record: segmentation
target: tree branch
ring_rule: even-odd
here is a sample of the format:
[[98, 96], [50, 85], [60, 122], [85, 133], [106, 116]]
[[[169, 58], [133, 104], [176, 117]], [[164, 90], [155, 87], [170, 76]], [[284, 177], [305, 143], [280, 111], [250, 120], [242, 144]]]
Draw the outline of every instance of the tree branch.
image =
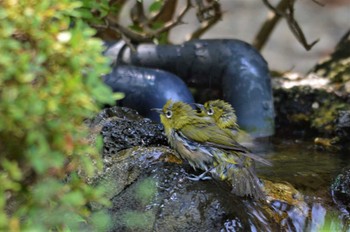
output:
[[149, 19], [150, 24], [155, 22], [158, 21], [166, 22], [170, 21], [173, 17], [175, 12], [176, 12], [177, 0], [164, 0], [164, 2], [161, 8], [158, 13], [153, 16]]
[[[221, 15], [220, 3], [218, 1], [214, 0], [196, 0], [196, 6], [197, 10], [196, 14], [199, 21], [202, 22], [206, 20], [208, 20], [212, 18], [217, 17], [217, 14]], [[214, 14], [210, 14], [212, 10], [213, 12], [214, 10]], [[206, 1], [207, 3], [204, 2]]]
[[168, 31], [174, 27], [180, 24], [183, 24], [184, 22], [182, 20], [185, 15], [190, 9], [192, 7], [191, 0], [187, 0], [186, 3], [186, 5], [179, 14], [176, 18], [176, 19], [171, 21], [167, 23], [161, 28], [157, 30], [152, 33], [153, 35], [154, 36], [158, 34], [162, 33], [166, 31]]
[[259, 50], [263, 47], [276, 24], [281, 17], [285, 19], [290, 29], [296, 38], [303, 46], [307, 50], [309, 50], [320, 40], [318, 39], [309, 44], [307, 41], [305, 36], [301, 28], [297, 22], [294, 17], [294, 4], [295, 0], [282, 0], [276, 8], [270, 4], [269, 0], [262, 0], [266, 7], [270, 9], [275, 15], [273, 20], [270, 20], [270, 22], [266, 21], [261, 30], [260, 30], [253, 43]]
[[[273, 30], [277, 24], [280, 20], [282, 16], [274, 11], [272, 11], [269, 16], [263, 24], [252, 43], [254, 47], [260, 51], [264, 46], [269, 38]], [[281, 0], [277, 6], [276, 8], [277, 10], [282, 12], [286, 10], [289, 4], [289, 0]]]
[[[198, 8], [197, 13], [197, 17], [200, 22], [201, 22], [201, 26], [197, 29], [189, 36], [189, 40], [199, 38], [208, 30], [218, 22], [222, 17], [221, 5], [216, 1], [213, 2], [211, 6], [205, 7], [200, 0], [197, 0]], [[209, 12], [214, 10], [214, 14], [208, 16], [208, 12]]]

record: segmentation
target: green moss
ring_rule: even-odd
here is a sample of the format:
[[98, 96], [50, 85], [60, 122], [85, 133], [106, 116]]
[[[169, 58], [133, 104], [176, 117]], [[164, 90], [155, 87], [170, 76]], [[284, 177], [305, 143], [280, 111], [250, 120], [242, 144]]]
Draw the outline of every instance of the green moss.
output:
[[326, 99], [319, 108], [315, 109], [314, 110], [311, 116], [311, 125], [312, 127], [324, 132], [330, 132], [334, 130], [334, 124], [337, 114], [338, 110], [345, 110], [350, 109], [348, 105], [343, 102], [339, 100], [330, 99]]
[[290, 120], [293, 122], [299, 123], [300, 122], [306, 122], [310, 121], [310, 116], [302, 113], [296, 113], [298, 114], [294, 114], [290, 116]]

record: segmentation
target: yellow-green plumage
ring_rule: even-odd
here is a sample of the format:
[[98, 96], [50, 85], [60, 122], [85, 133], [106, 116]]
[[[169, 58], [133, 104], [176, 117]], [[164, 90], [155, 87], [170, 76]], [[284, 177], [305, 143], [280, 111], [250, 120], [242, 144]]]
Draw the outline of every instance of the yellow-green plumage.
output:
[[207, 114], [207, 115], [211, 116], [220, 128], [225, 129], [229, 129], [238, 131], [239, 129], [237, 122], [237, 118], [234, 110], [232, 106], [228, 103], [222, 100], [211, 100], [213, 101], [209, 101], [204, 104], [204, 108]]
[[237, 123], [237, 117], [233, 108], [229, 103], [222, 100], [212, 100], [206, 102], [200, 108], [201, 112], [199, 114], [201, 117], [205, 116], [210, 118], [222, 129], [226, 129], [230, 130], [235, 140], [239, 142], [247, 145], [251, 145], [252, 141], [251, 137], [247, 133], [240, 129]]
[[[251, 142], [250, 136], [240, 129], [237, 123], [237, 118], [234, 110], [232, 106], [228, 103], [222, 100], [210, 100], [212, 101], [207, 101], [204, 105], [196, 104], [198, 108], [197, 115], [198, 116], [208, 121], [217, 125], [220, 129], [225, 131], [231, 138], [234, 142], [236, 147], [241, 147], [244, 151], [243, 155], [248, 157], [263, 164], [271, 166], [270, 162], [262, 158], [251, 153], [244, 147], [240, 145], [237, 141], [247, 143]], [[223, 145], [225, 144], [221, 144], [220, 147], [225, 149], [229, 149], [231, 148]]]
[[181, 158], [188, 161], [192, 167], [201, 169], [210, 172], [214, 178], [227, 181], [232, 185], [232, 192], [239, 196], [251, 196], [255, 198], [262, 199], [265, 195], [260, 184], [259, 180], [256, 176], [250, 157], [256, 157], [251, 154], [234, 140], [229, 130], [220, 129], [213, 120], [209, 120], [205, 117], [199, 117], [192, 107], [182, 102], [173, 102], [169, 100], [162, 109], [160, 117], [165, 129], [165, 133], [171, 146], [176, 150]]

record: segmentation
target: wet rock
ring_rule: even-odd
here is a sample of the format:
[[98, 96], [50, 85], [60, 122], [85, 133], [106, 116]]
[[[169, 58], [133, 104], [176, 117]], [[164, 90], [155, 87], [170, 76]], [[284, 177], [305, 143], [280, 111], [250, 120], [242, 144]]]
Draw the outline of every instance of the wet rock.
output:
[[335, 130], [337, 137], [343, 141], [341, 142], [349, 142], [350, 138], [350, 111], [339, 111], [335, 123]]
[[[166, 162], [160, 162], [149, 165], [143, 165], [142, 174], [129, 185], [121, 192], [112, 198], [112, 206], [110, 209], [114, 224], [109, 231], [220, 231], [229, 228], [233, 231], [250, 231], [253, 227], [260, 228], [270, 228], [271, 231], [280, 227], [275, 223], [269, 222], [262, 209], [259, 210], [259, 205], [249, 200], [243, 200], [234, 196], [213, 181], [203, 181], [195, 182], [186, 178], [190, 169], [189, 167]], [[258, 211], [263, 220], [261, 221], [256, 218], [255, 211]]]
[[222, 183], [213, 180], [203, 181], [192, 181], [186, 178], [193, 170], [185, 164], [174, 163], [173, 154], [170, 149], [160, 148], [148, 148], [140, 147], [123, 151], [121, 155], [111, 156], [110, 167], [102, 176], [107, 177], [101, 179], [111, 188], [115, 189], [109, 195], [112, 200], [112, 206], [108, 209], [114, 223], [108, 231], [255, 231], [279, 231], [302, 230], [310, 227], [314, 221], [309, 217], [310, 207], [305, 203], [301, 194], [288, 183], [275, 183], [265, 180], [266, 186], [266, 191], [269, 196], [267, 202], [257, 202], [247, 198], [240, 198], [232, 194]]
[[332, 129], [332, 123], [335, 118], [332, 114], [336, 112], [337, 96], [330, 94], [324, 90], [318, 89], [314, 89], [309, 86], [296, 86], [292, 88], [279, 88], [274, 90], [276, 111], [276, 124], [278, 130], [290, 130], [292, 127], [298, 133], [307, 133], [316, 134], [317, 132], [326, 133], [331, 133]]
[[93, 119], [88, 122], [93, 131], [102, 135], [103, 139], [103, 156], [111, 156], [116, 155], [119, 151], [137, 146], [152, 146], [167, 145], [167, 140], [163, 133], [163, 129], [162, 125], [151, 121], [150, 119], [144, 118], [141, 116], [134, 110], [128, 108], [115, 106], [110, 108], [106, 108]]
[[[277, 231], [302, 230], [309, 227], [313, 222], [309, 217], [310, 207], [305, 203], [301, 194], [290, 185], [264, 180], [266, 192], [268, 196], [267, 201], [254, 201], [248, 198], [240, 198], [232, 194], [223, 182], [211, 180], [205, 181], [192, 181], [187, 178], [188, 174], [196, 172], [188, 164], [184, 163], [176, 157], [176, 153], [168, 147], [160, 146], [163, 136], [160, 128], [152, 122], [137, 115], [134, 111], [125, 108], [113, 107], [103, 111], [94, 119], [90, 121], [91, 128], [96, 133], [102, 134], [104, 144], [103, 157], [104, 165], [103, 170], [89, 181], [94, 185], [103, 185], [107, 191], [106, 195], [113, 203], [109, 208], [94, 204], [90, 205], [93, 210], [107, 210], [113, 219], [109, 231], [256, 231]], [[129, 125], [132, 130], [128, 130]]]
[[331, 87], [314, 88], [310, 85], [298, 84], [294, 84], [290, 89], [284, 81], [283, 85], [275, 82], [274, 89], [274, 94], [276, 113], [276, 124], [277, 134], [282, 135], [285, 137], [291, 137], [295, 136], [309, 138], [315, 141], [316, 144], [322, 147], [327, 148], [346, 142], [350, 136], [348, 136], [349, 128], [347, 122], [347, 116], [346, 112], [350, 111], [349, 101], [348, 97], [331, 90]]
[[348, 168], [342, 171], [334, 180], [331, 186], [331, 191], [332, 199], [339, 209], [341, 213], [340, 218], [342, 221], [343, 226], [344, 224], [342, 231], [350, 231], [350, 216], [349, 218], [350, 212], [350, 169]]
[[349, 130], [348, 115], [346, 112], [350, 111], [350, 99], [349, 95], [350, 85], [349, 78], [350, 80], [350, 49], [350, 32], [348, 31], [340, 41], [331, 55], [321, 61], [312, 69], [310, 74], [302, 77], [294, 73], [283, 75], [286, 77], [280, 78], [274, 78], [273, 83], [277, 119], [276, 124], [277, 132], [285, 133], [291, 131], [297, 135], [316, 136], [315, 143], [319, 146], [328, 149], [335, 145], [340, 145], [344, 147], [345, 143], [349, 143], [349, 138], [348, 134]]
[[291, 185], [287, 182], [272, 182], [268, 180], [263, 180], [265, 187], [267, 195], [267, 200], [269, 203], [269, 207], [265, 207], [265, 209], [273, 219], [287, 231], [295, 229], [306, 228], [308, 223], [307, 221], [312, 219], [308, 215], [310, 208], [304, 200], [304, 196]]
[[340, 209], [345, 210], [349, 213], [350, 213], [350, 169], [347, 169], [338, 175], [335, 179], [331, 187], [331, 191], [333, 199]]
[[[288, 212], [300, 212], [300, 206], [304, 204], [299, 192], [289, 185], [280, 184], [272, 188], [274, 184], [270, 181], [267, 187], [272, 190], [267, 191], [271, 203], [257, 202], [248, 199], [233, 196], [223, 183], [214, 181], [192, 181], [187, 179], [188, 173], [193, 173], [193, 169], [176, 158], [173, 150], [166, 147], [135, 147], [118, 152], [117, 156], [106, 156], [104, 170], [95, 179], [95, 183], [103, 184], [108, 190], [107, 195], [112, 201], [112, 205], [108, 210], [112, 218], [113, 224], [108, 231], [248, 231], [255, 230], [286, 231], [286, 228], [295, 227], [293, 220], [287, 221], [289, 217]], [[297, 214], [298, 218], [303, 218], [304, 223], [302, 227], [307, 225], [306, 214]], [[100, 208], [94, 205], [95, 209]]]
[[173, 163], [182, 163], [175, 155], [174, 151], [167, 147], [135, 147], [133, 148], [124, 150], [119, 152], [118, 155], [106, 155], [103, 160], [104, 166], [102, 171], [98, 173], [95, 177], [90, 179], [90, 182], [94, 184], [101, 184], [105, 187], [107, 191], [106, 193], [109, 198], [111, 198], [117, 195], [124, 190], [131, 184], [137, 180], [143, 174], [147, 168], [156, 163], [170, 162]]

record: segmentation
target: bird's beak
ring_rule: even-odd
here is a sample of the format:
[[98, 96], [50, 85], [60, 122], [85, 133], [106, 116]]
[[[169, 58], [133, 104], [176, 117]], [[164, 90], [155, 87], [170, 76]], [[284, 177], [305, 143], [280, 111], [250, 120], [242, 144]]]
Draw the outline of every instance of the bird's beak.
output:
[[161, 108], [152, 108], [151, 111], [154, 111], [158, 113], [162, 113], [163, 112]]

